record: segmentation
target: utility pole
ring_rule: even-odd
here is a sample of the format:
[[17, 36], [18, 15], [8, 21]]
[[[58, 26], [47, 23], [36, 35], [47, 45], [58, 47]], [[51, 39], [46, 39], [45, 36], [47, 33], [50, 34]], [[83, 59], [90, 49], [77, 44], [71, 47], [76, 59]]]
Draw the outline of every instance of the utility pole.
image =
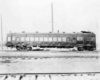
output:
[[54, 28], [53, 21], [53, 2], [51, 2], [51, 10], [52, 20], [51, 18], [52, 22], [52, 34], [54, 32]]
[[2, 13], [1, 16], [1, 47], [3, 51], [3, 33], [2, 22]]

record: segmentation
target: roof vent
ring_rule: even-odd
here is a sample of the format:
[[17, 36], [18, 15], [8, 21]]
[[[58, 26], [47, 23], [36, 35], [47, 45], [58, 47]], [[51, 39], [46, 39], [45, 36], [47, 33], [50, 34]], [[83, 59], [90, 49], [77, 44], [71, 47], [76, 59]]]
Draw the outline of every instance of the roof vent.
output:
[[64, 31], [63, 33], [65, 33]]
[[25, 33], [25, 31], [22, 31], [22, 33]]
[[83, 33], [92, 33], [89, 31], [80, 31]]

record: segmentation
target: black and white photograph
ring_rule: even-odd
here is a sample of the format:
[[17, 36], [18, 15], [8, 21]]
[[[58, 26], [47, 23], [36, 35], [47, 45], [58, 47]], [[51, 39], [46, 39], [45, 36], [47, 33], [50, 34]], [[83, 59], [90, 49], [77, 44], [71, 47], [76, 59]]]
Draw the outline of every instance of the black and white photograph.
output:
[[0, 0], [0, 80], [100, 80], [100, 0]]

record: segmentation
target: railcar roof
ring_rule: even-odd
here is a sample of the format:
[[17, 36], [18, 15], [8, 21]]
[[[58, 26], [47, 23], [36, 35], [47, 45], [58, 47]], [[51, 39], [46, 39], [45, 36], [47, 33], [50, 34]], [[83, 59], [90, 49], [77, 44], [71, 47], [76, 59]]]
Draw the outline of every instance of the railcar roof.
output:
[[36, 34], [39, 35], [43, 34], [43, 35], [47, 34], [45, 35], [51, 35], [49, 34], [53, 35], [64, 34], [77, 34], [75, 33], [8, 33], [14, 35], [15, 35], [19, 34], [17, 35], [23, 34], [27, 34], [32, 35]]
[[10, 34], [94, 34], [92, 33], [83, 33], [79, 32], [81, 33], [7, 33]]
[[10, 33], [6, 35], [9, 35], [7, 36], [14, 35], [75, 35], [73, 34], [78, 35], [84, 35], [95, 36], [95, 34], [93, 33]]

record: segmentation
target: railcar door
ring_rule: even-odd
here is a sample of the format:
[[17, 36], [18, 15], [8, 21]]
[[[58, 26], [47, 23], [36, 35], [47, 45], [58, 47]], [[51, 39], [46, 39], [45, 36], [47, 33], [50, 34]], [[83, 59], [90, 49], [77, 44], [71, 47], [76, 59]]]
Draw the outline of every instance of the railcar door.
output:
[[8, 34], [7, 37], [6, 44], [4, 44], [8, 47], [11, 47], [12, 45], [12, 39], [11, 35]]
[[77, 36], [77, 43], [79, 46], [83, 46], [83, 37], [79, 36], [78, 38]]
[[95, 37], [93, 36], [86, 36], [85, 39], [85, 49], [88, 50], [95, 50], [96, 46], [95, 41]]
[[84, 37], [82, 36], [77, 36], [77, 47], [79, 51], [83, 51], [84, 49]]

